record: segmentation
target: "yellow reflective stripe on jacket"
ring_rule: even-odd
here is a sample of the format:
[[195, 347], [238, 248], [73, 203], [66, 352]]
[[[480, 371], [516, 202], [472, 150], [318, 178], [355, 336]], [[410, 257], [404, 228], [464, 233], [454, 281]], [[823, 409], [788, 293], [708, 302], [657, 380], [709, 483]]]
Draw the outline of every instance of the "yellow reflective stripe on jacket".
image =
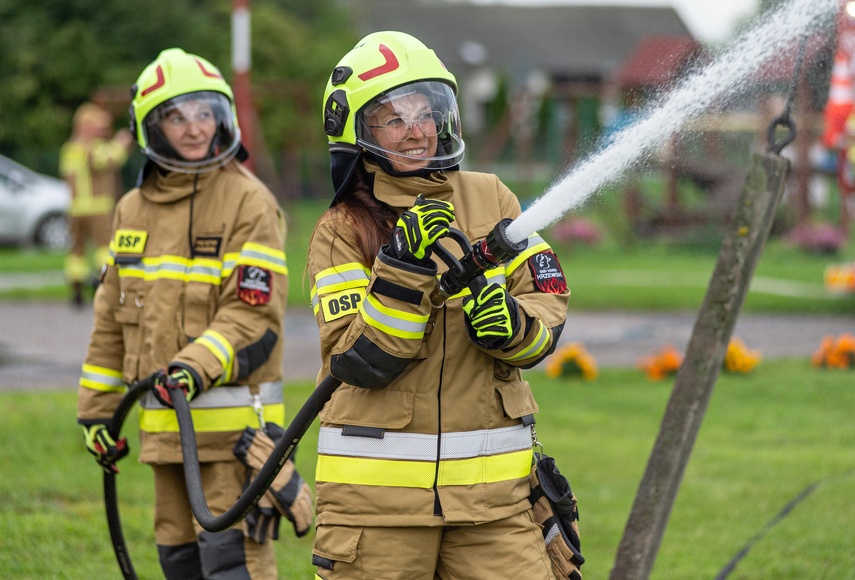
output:
[[[164, 256], [143, 258], [138, 262], [130, 264], [120, 264], [118, 272], [121, 279], [125, 277], [142, 279], [148, 282], [163, 279], [171, 279], [186, 282], [200, 282], [215, 285], [220, 285], [222, 280], [222, 261], [208, 258], [198, 258], [190, 259], [179, 256], [165, 255]], [[109, 264], [115, 264], [115, 252], [113, 243], [111, 243]]]
[[551, 251], [550, 245], [544, 241], [542, 237], [535, 233], [530, 236], [529, 235], [527, 248], [507, 264], [505, 270], [508, 277], [512, 275], [514, 271], [530, 257], [535, 254], [545, 251]]
[[232, 380], [232, 378], [235, 355], [234, 348], [224, 336], [215, 330], [208, 329], [199, 337], [194, 342], [206, 347], [218, 360], [222, 366], [224, 372], [214, 384], [216, 386]]
[[[240, 431], [246, 426], [259, 427], [257, 415], [252, 406], [251, 390], [246, 386], [222, 387], [206, 391], [190, 402], [191, 412], [195, 430], [199, 432]], [[178, 432], [177, 417], [174, 410], [166, 407], [156, 399], [152, 393], [148, 393], [140, 400], [140, 428], [149, 433]], [[281, 382], [262, 383], [259, 388], [265, 421], [284, 425], [285, 415], [284, 399]]]
[[372, 459], [319, 455], [316, 472], [316, 481], [320, 482], [361, 485], [431, 489], [436, 478], [437, 486], [461, 486], [500, 482], [527, 477], [530, 472], [532, 460], [532, 450], [530, 449], [498, 455], [458, 460], [441, 460], [438, 472], [436, 462], [421, 462]]
[[254, 266], [271, 270], [272, 271], [284, 275], [288, 274], [285, 252], [282, 250], [271, 248], [257, 243], [247, 242], [242, 247], [240, 253], [228, 253], [224, 255], [223, 270], [223, 278], [227, 277], [232, 274], [235, 268], [239, 266]]
[[368, 287], [371, 271], [360, 263], [352, 262], [325, 269], [317, 274], [311, 291], [311, 301], [313, 309], [317, 310], [322, 295], [350, 289]]
[[423, 336], [430, 314], [418, 315], [385, 306], [373, 295], [369, 295], [360, 304], [360, 311], [366, 324], [377, 329], [386, 334], [400, 338], [420, 340]]
[[[257, 415], [252, 407], [241, 407], [226, 409], [191, 409], [194, 430], [198, 432], [212, 432], [239, 431], [248, 426], [256, 428], [260, 427]], [[179, 428], [176, 412], [170, 409], [157, 409], [151, 410], [141, 409], [139, 425], [141, 430], [151, 433], [178, 432]], [[265, 422], [273, 422], [283, 426], [285, 413], [284, 403], [263, 406]]]
[[518, 352], [508, 356], [501, 357], [503, 360], [514, 361], [537, 357], [546, 347], [549, 343], [550, 333], [540, 319], [536, 320], [538, 328], [535, 340], [527, 347]]
[[79, 385], [91, 389], [104, 392], [124, 392], [126, 388], [121, 371], [93, 365], [83, 364]]
[[517, 479], [528, 475], [531, 465], [531, 428], [520, 425], [514, 427], [466, 432], [446, 433], [441, 436], [440, 466], [437, 473], [436, 464], [437, 436], [427, 434], [386, 432], [382, 438], [343, 436], [341, 428], [321, 427], [319, 435], [316, 481], [362, 485], [431, 488], [438, 472], [437, 485], [470, 485]]

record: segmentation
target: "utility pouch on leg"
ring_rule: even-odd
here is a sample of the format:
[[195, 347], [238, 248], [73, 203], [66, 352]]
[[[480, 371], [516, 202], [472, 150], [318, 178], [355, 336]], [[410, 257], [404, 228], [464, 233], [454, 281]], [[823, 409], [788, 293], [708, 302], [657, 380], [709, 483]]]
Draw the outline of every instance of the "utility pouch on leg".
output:
[[[292, 523], [297, 536], [300, 537], [309, 532], [313, 516], [313, 495], [308, 485], [296, 470], [293, 462], [288, 459], [254, 509], [248, 514], [243, 523], [244, 535], [262, 544], [267, 537], [278, 540], [280, 519], [283, 515]], [[285, 433], [277, 424], [269, 423], [266, 425], [268, 433], [249, 427], [245, 429], [233, 450], [236, 457], [249, 468], [247, 484], [256, 476], [273, 451], [277, 442]]]
[[577, 501], [566, 478], [559, 472], [554, 459], [542, 453], [535, 452], [535, 463], [530, 474], [531, 493], [529, 497], [533, 507], [534, 520], [542, 525], [546, 547], [554, 572], [559, 579], [582, 580], [580, 569], [585, 560], [581, 553]]

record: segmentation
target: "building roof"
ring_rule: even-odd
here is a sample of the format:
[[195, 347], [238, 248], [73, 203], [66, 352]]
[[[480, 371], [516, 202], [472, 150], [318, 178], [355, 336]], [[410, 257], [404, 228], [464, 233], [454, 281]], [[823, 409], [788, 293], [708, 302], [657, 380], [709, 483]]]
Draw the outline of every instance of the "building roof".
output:
[[674, 35], [692, 38], [690, 32], [675, 10], [669, 7], [609, 6], [556, 6], [480, 5], [458, 2], [451, 3], [438, 0], [361, 0], [355, 3], [358, 28], [364, 34], [379, 30], [398, 30], [412, 34], [434, 50], [450, 70], [460, 75], [478, 65], [507, 71], [515, 81], [522, 82], [533, 69], [541, 70], [555, 79], [581, 79], [600, 80], [612, 77], [633, 49], [645, 38], [652, 35]]

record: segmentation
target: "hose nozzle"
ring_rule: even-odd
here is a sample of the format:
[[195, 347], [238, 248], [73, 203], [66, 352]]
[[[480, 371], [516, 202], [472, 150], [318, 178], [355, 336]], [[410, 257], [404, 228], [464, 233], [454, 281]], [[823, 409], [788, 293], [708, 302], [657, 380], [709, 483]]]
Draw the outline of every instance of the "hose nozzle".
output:
[[453, 265], [449, 264], [449, 270], [441, 276], [438, 286], [439, 293], [447, 298], [460, 292], [485, 271], [517, 255], [528, 247], [527, 239], [516, 243], [510, 240], [506, 233], [506, 229], [513, 220], [509, 218], [503, 218], [483, 240], [475, 243], [471, 249], [460, 261]]

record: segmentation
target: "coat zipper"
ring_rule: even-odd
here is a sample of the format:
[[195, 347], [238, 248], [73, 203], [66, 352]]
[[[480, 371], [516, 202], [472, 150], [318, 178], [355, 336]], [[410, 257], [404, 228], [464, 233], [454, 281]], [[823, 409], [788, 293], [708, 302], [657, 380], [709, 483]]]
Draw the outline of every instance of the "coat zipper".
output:
[[438, 474], [440, 465], [442, 429], [441, 424], [442, 412], [441, 399], [444, 371], [444, 367], [446, 360], [446, 316], [447, 312], [445, 303], [443, 304], [442, 311], [442, 362], [440, 368], [438, 389], [437, 390], [437, 438], [435, 478], [433, 486], [434, 496], [434, 516], [443, 516], [442, 508], [438, 492]]

